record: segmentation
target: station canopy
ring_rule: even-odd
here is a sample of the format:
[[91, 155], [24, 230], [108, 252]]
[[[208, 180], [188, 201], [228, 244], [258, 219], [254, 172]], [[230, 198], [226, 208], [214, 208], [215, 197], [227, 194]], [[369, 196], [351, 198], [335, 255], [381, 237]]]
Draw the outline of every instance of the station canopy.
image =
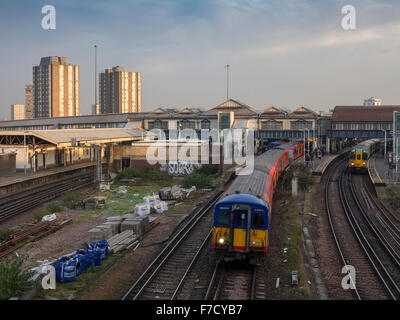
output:
[[153, 139], [155, 135], [145, 130], [128, 128], [104, 128], [100, 129], [70, 129], [62, 130], [58, 129], [54, 130], [13, 131], [0, 131], [0, 145], [55, 145], [58, 147], [69, 147], [83, 145], [100, 145], [108, 143], [131, 141], [149, 140]]

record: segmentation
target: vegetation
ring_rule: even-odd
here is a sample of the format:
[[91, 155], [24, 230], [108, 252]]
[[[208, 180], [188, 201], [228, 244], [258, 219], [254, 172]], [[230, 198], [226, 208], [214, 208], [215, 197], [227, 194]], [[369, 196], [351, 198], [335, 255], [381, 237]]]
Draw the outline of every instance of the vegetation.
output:
[[59, 212], [61, 211], [61, 207], [58, 204], [54, 203], [50, 203], [47, 208], [43, 210], [36, 211], [33, 216], [33, 218], [37, 221], [41, 221], [42, 218], [47, 215]]
[[71, 191], [69, 191], [65, 193], [63, 197], [63, 204], [68, 207], [71, 208], [72, 208], [74, 204], [80, 201], [80, 198], [77, 192]]
[[32, 286], [32, 282], [28, 279], [32, 278], [33, 272], [29, 271], [23, 271], [21, 268], [23, 260], [19, 258], [12, 261], [8, 259], [4, 259], [0, 260], [0, 300], [5, 300], [15, 296], [20, 296], [21, 294]]
[[195, 173], [207, 175], [213, 175], [217, 174], [218, 170], [218, 167], [214, 165], [212, 166], [208, 165], [204, 165], [199, 168], [195, 169], [193, 173]]
[[312, 176], [308, 167], [303, 164], [299, 163], [300, 164], [295, 164], [289, 167], [284, 173], [282, 177], [282, 184], [286, 189], [290, 189], [291, 187], [291, 182], [293, 178], [294, 173], [296, 172], [298, 179], [299, 188], [303, 191], [307, 191], [313, 184], [314, 180]]
[[0, 242], [3, 241], [7, 240], [14, 232], [13, 231], [9, 229], [4, 229], [6, 230], [0, 230]]
[[57, 204], [55, 203], [51, 203], [48, 207], [47, 209], [50, 214], [59, 212], [61, 211], [61, 207]]
[[302, 191], [306, 191], [313, 185], [314, 181], [313, 177], [312, 176], [309, 172], [300, 172], [298, 176], [298, 182], [299, 186]]
[[384, 200], [396, 211], [400, 209], [400, 194], [397, 192], [396, 192], [389, 188], [386, 188], [385, 192], [386, 192]]
[[33, 218], [37, 221], [41, 221], [42, 218], [47, 215], [51, 213], [46, 209], [44, 210], [40, 210], [35, 212], [33, 216]]
[[185, 188], [189, 188], [193, 186], [195, 186], [197, 189], [206, 187], [211, 185], [212, 182], [210, 177], [207, 175], [194, 172], [194, 173], [191, 174], [186, 176], [183, 181], [183, 184]]
[[165, 173], [160, 171], [148, 168], [140, 170], [139, 169], [131, 168], [126, 168], [120, 172], [116, 177], [117, 180], [126, 179], [139, 178], [147, 180], [156, 180], [160, 181], [168, 180], [169, 176]]

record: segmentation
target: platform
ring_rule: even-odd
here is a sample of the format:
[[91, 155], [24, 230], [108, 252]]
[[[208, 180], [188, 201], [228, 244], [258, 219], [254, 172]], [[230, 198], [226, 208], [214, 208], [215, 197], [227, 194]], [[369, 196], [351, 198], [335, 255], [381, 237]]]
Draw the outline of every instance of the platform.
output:
[[388, 181], [386, 180], [390, 179], [389, 175], [390, 169], [389, 171], [389, 167], [384, 158], [374, 155], [374, 156], [370, 158], [368, 165], [368, 172], [371, 179], [371, 180], [375, 186], [386, 186], [386, 185]]
[[312, 172], [313, 175], [322, 176], [326, 170], [334, 160], [341, 156], [347, 152], [350, 151], [351, 148], [345, 148], [338, 152], [338, 153], [326, 155], [321, 159], [319, 163]]

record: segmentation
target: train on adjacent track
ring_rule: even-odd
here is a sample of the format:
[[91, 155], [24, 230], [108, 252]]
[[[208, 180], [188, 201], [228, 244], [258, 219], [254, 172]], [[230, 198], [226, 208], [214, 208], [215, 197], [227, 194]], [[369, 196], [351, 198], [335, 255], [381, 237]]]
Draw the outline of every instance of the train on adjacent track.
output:
[[362, 142], [358, 144], [351, 150], [348, 162], [348, 166], [353, 173], [357, 172], [366, 173], [368, 170], [368, 161], [372, 154], [380, 150], [380, 139], [373, 139], [367, 140]]
[[303, 155], [304, 149], [303, 143], [294, 144], [287, 143], [276, 146], [257, 157], [254, 161], [254, 169], [252, 173], [248, 175], [238, 175], [225, 192], [224, 197], [215, 204], [214, 211], [213, 238], [213, 249], [222, 253], [225, 260], [247, 260], [252, 264], [258, 264], [267, 252], [269, 243], [269, 234], [271, 218], [272, 199], [279, 178], [282, 173], [291, 162]]

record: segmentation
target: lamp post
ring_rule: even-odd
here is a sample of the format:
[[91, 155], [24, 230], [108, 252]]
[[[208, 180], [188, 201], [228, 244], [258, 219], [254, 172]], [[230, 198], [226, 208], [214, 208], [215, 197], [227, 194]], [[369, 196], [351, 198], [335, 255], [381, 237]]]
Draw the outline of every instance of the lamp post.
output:
[[384, 158], [386, 161], [386, 157], [387, 141], [387, 132], [386, 130], [382, 130], [382, 129], [379, 131], [384, 131]]

